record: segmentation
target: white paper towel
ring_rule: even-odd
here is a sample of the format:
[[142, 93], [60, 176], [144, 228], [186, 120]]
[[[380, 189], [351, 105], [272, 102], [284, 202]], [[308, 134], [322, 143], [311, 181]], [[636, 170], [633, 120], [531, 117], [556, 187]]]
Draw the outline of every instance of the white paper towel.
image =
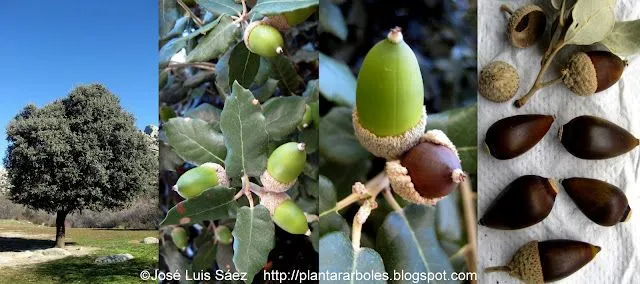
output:
[[[489, 205], [504, 187], [519, 176], [532, 174], [559, 179], [573, 177], [587, 177], [600, 179], [620, 187], [625, 191], [634, 214], [629, 222], [610, 227], [603, 227], [594, 223], [582, 214], [565, 192], [561, 189], [550, 215], [542, 222], [528, 228], [514, 231], [504, 231], [478, 226], [478, 266], [480, 283], [516, 283], [517, 281], [504, 273], [483, 273], [484, 268], [506, 264], [520, 246], [531, 240], [566, 239], [585, 241], [603, 248], [593, 261], [574, 274], [557, 283], [640, 283], [640, 148], [618, 158], [596, 161], [582, 160], [574, 157], [564, 149], [557, 136], [558, 128], [573, 118], [582, 115], [595, 115], [613, 122], [628, 130], [637, 137], [640, 137], [640, 56], [629, 57], [629, 65], [618, 83], [605, 91], [588, 97], [579, 97], [572, 94], [564, 85], [560, 84], [541, 90], [520, 110], [512, 106], [513, 101], [525, 94], [533, 83], [540, 69], [540, 59], [544, 51], [541, 44], [525, 49], [516, 49], [509, 44], [505, 34], [507, 22], [506, 15], [498, 8], [505, 3], [514, 9], [533, 2], [524, 0], [512, 1], [483, 0], [478, 2], [478, 65], [480, 69], [494, 60], [502, 60], [515, 66], [520, 76], [520, 88], [515, 98], [508, 103], [497, 104], [478, 96], [478, 145], [481, 150], [485, 134], [490, 125], [502, 118], [519, 114], [544, 114], [555, 115], [556, 119], [549, 132], [537, 145], [526, 153], [512, 160], [500, 161], [493, 158], [485, 151], [480, 150], [478, 161], [478, 216], [481, 217]], [[640, 19], [640, 2], [636, 0], [617, 0], [616, 15], [618, 21]], [[555, 64], [546, 80], [556, 78], [559, 64]], [[558, 61], [563, 65], [567, 52], [559, 53]]]

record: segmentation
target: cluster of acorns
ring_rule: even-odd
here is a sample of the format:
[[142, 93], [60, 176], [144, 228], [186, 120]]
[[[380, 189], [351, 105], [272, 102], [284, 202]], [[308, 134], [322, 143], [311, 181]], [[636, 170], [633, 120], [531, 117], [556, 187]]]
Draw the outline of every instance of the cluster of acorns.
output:
[[[309, 230], [306, 217], [303, 211], [289, 196], [286, 191], [292, 187], [303, 170], [306, 162], [305, 143], [288, 142], [275, 149], [268, 158], [266, 169], [260, 177], [263, 187], [255, 186], [251, 190], [260, 197], [260, 204], [264, 205], [269, 211], [275, 224], [284, 230], [292, 234], [309, 234]], [[207, 190], [220, 185], [229, 187], [229, 182], [225, 170], [221, 165], [209, 162], [191, 169], [181, 175], [173, 189], [186, 199], [195, 198]]]
[[387, 159], [385, 171], [395, 192], [406, 200], [414, 203], [434, 205], [456, 188], [457, 184], [467, 178], [461, 167], [461, 163], [455, 146], [443, 132], [438, 130], [425, 131], [427, 116], [423, 103], [424, 95], [421, 72], [415, 55], [411, 49], [404, 41], [399, 27], [391, 30], [386, 38], [375, 45], [367, 54], [363, 62], [357, 79], [356, 106], [353, 111], [352, 118], [356, 136], [362, 145], [374, 155]]
[[[516, 252], [508, 265], [504, 266], [487, 268], [487, 272], [504, 271], [527, 283], [540, 283], [559, 280], [572, 274], [592, 260], [599, 251], [600, 247], [574, 240], [549, 240], [545, 241], [532, 241], [524, 245]], [[559, 190], [557, 183], [553, 179], [532, 175], [525, 175], [514, 180], [497, 196], [479, 221], [480, 225], [503, 230], [513, 230], [525, 228], [540, 222], [550, 214]], [[604, 119], [587, 115], [574, 118], [559, 129], [560, 140], [567, 151], [578, 158], [591, 160], [612, 158], [627, 153], [639, 145], [640, 141], [624, 129]], [[581, 211], [592, 221], [603, 226], [612, 226], [630, 219], [631, 211], [626, 196], [620, 188], [600, 180], [577, 177], [561, 180], [562, 186]], [[495, 122], [486, 132], [485, 147], [494, 158], [504, 160], [515, 158], [535, 146], [546, 135], [555, 119], [552, 115], [533, 115], [510, 116]], [[608, 51], [590, 51], [573, 53], [560, 78], [575, 95], [587, 96], [609, 88], [619, 80], [627, 63]], [[489, 64], [481, 71], [479, 81], [479, 94], [494, 102], [506, 102], [516, 94], [519, 86], [519, 78], [516, 69], [505, 62], [497, 61]], [[508, 26], [508, 39], [515, 47], [522, 48], [530, 46], [543, 36], [546, 25], [546, 17], [542, 9], [535, 5], [527, 5], [513, 12], [503, 6], [502, 10], [512, 14]]]

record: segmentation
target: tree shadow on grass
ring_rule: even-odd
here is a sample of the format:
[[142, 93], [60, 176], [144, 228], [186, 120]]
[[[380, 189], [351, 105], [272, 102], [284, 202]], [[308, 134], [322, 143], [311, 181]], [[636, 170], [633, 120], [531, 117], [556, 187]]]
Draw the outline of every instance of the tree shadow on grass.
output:
[[54, 283], [93, 283], [116, 282], [131, 282], [135, 283], [140, 281], [139, 275], [142, 270], [147, 270], [153, 274], [153, 270], [156, 266], [156, 261], [149, 259], [142, 259], [138, 258], [121, 263], [110, 264], [106, 265], [94, 263], [96, 256], [84, 256], [80, 257], [69, 257], [49, 262], [39, 264], [29, 271], [43, 278], [49, 279]]
[[[18, 252], [30, 250], [47, 249], [55, 247], [55, 241], [51, 240], [33, 239], [20, 238], [6, 237], [0, 237], [0, 252]], [[75, 245], [75, 242], [65, 242], [66, 245]]]

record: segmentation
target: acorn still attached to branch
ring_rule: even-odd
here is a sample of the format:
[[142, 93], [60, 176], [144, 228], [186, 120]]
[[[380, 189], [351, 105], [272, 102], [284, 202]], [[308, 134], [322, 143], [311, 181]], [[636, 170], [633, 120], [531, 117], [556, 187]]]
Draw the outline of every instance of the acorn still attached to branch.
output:
[[422, 77], [417, 59], [410, 47], [404, 41], [400, 28], [394, 28], [389, 33], [387, 38], [376, 44], [367, 54], [364, 60], [357, 79], [356, 102], [352, 117], [356, 136], [362, 145], [374, 155], [388, 160], [385, 171], [395, 192], [408, 201], [421, 204], [434, 204], [455, 189], [456, 185], [464, 180], [466, 175], [462, 170], [456, 148], [442, 131], [434, 130], [424, 133], [427, 119], [426, 111], [423, 104], [424, 92]]
[[229, 181], [224, 168], [218, 164], [209, 162], [189, 170], [181, 175], [173, 189], [180, 194], [183, 198], [188, 199], [196, 197], [206, 190], [214, 187], [218, 185], [229, 186]]

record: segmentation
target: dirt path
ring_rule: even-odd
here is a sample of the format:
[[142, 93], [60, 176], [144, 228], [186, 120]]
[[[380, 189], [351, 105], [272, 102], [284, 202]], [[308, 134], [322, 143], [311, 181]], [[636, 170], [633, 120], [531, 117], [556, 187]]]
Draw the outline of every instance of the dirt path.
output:
[[54, 236], [50, 234], [29, 234], [21, 232], [11, 231], [2, 231], [0, 235], [0, 267], [11, 267], [28, 265], [51, 261], [71, 256], [82, 256], [90, 254], [99, 248], [72, 245], [67, 245], [64, 249], [58, 248], [52, 248]]

